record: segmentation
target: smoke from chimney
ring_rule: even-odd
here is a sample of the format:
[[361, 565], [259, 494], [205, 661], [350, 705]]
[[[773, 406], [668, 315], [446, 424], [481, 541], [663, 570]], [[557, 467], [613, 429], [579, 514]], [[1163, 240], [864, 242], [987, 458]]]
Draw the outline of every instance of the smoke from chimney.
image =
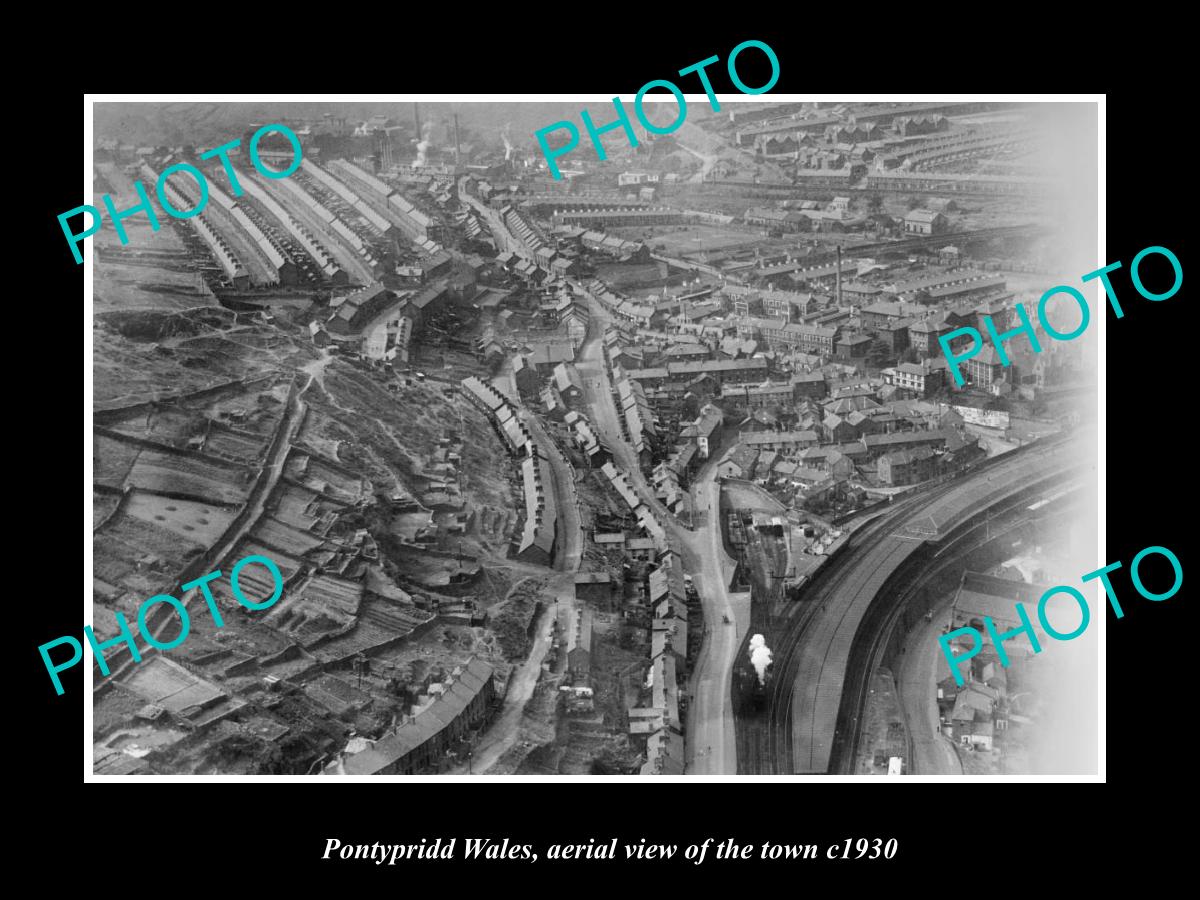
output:
[[509, 129], [511, 125], [511, 121], [504, 126], [501, 136], [505, 146], [505, 161], [509, 161], [513, 151], [513, 147], [509, 138]]
[[430, 144], [429, 137], [431, 129], [430, 123], [426, 122], [422, 127], [421, 137], [416, 146], [417, 154], [412, 166], [425, 166], [427, 163], [426, 152]]
[[760, 685], [765, 685], [766, 668], [773, 663], [773, 653], [766, 645], [764, 637], [760, 634], [754, 634], [750, 640], [749, 649], [750, 660], [756, 671]]

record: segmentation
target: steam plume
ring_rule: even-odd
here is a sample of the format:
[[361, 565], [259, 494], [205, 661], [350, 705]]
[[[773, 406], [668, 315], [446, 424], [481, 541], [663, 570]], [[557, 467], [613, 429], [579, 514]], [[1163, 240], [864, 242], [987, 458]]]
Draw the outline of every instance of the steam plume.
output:
[[772, 652], [766, 645], [764, 637], [760, 634], [754, 634], [749, 642], [750, 660], [756, 671], [760, 685], [765, 684], [766, 669], [772, 662]]
[[426, 153], [430, 143], [428, 139], [431, 128], [429, 121], [422, 124], [421, 137], [416, 146], [417, 154], [412, 166], [424, 166], [427, 164]]

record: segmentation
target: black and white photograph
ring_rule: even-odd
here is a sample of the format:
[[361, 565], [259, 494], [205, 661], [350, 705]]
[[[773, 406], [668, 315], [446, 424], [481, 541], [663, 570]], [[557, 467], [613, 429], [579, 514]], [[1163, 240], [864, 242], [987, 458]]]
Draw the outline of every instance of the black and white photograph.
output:
[[[90, 105], [91, 198], [59, 224], [85, 278], [90, 324], [90, 632], [41, 646], [50, 691], [85, 691], [92, 779], [339, 778], [735, 779], [741, 776], [877, 779], [1101, 775], [1103, 670], [1097, 661], [1101, 544], [1098, 320], [1105, 316], [1098, 109], [1096, 98], [821, 99], [700, 93], [609, 102], [507, 98], [151, 100], [97, 97]], [[1147, 291], [1167, 292], [1173, 256], [1139, 259]]]

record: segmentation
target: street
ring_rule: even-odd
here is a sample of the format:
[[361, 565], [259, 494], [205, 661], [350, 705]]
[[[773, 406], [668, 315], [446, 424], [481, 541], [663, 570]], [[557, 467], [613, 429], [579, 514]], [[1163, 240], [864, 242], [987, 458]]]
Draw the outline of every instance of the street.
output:
[[720, 486], [716, 480], [716, 460], [708, 460], [691, 489], [697, 512], [704, 511], [704, 518], [695, 530], [687, 530], [655, 499], [638, 466], [632, 447], [623, 440], [609, 373], [604, 364], [601, 336], [611, 318], [602, 303], [585, 291], [593, 325], [576, 361], [585, 389], [589, 415], [598, 432], [612, 449], [615, 462], [628, 476], [637, 494], [651, 506], [683, 558], [684, 571], [693, 575], [704, 613], [707, 633], [698, 658], [692, 663], [691, 696], [687, 727], [688, 772], [696, 774], [737, 774], [736, 749], [731, 693], [732, 671], [737, 648], [750, 620], [750, 593], [730, 595], [725, 588], [732, 576], [733, 564], [722, 547], [719, 513]]

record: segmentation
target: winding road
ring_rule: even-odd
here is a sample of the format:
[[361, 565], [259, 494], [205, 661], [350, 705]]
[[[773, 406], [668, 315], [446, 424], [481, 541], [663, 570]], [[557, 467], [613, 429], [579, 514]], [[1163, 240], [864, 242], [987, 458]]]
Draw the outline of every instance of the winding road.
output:
[[575, 363], [582, 380], [591, 421], [610, 448], [617, 466], [627, 474], [635, 491], [648, 504], [667, 531], [671, 544], [679, 550], [685, 571], [693, 576], [704, 612], [706, 631], [700, 654], [693, 664], [687, 730], [688, 774], [737, 775], [735, 730], [731, 698], [732, 669], [739, 642], [750, 622], [750, 594], [729, 594], [726, 588], [731, 579], [734, 564], [722, 548], [720, 523], [720, 486], [716, 479], [716, 459], [708, 461], [691, 487], [694, 509], [705, 514], [696, 530], [686, 530], [654, 496], [641, 471], [632, 447], [623, 439], [610, 376], [602, 355], [602, 333], [612, 319], [603, 304], [577, 283], [574, 287], [588, 299], [592, 325]]

